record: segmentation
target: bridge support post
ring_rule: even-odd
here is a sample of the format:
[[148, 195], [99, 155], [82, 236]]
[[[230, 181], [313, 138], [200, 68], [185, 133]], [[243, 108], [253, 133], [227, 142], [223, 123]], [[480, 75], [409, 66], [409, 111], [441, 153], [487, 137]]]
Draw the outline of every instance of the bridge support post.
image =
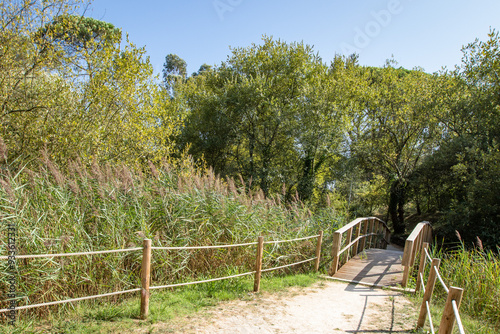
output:
[[333, 247], [332, 252], [333, 260], [332, 265], [330, 271], [330, 276], [332, 276], [337, 272], [339, 264], [339, 254], [341, 246], [341, 240], [342, 234], [336, 231], [334, 234], [333, 239]]
[[404, 272], [402, 282], [401, 284], [404, 289], [407, 285], [411, 271], [412, 267], [411, 260], [412, 255], [413, 257], [413, 252], [414, 242], [411, 240], [406, 240], [405, 245], [403, 257], [402, 264], [404, 267]]

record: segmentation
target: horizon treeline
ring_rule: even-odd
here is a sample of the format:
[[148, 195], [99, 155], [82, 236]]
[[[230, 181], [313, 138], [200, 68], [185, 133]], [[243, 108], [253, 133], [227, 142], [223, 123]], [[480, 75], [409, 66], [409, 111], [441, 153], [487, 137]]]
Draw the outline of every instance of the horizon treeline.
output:
[[78, 159], [85, 165], [132, 166], [146, 171], [149, 162], [157, 163], [163, 160], [180, 165], [192, 160], [201, 170], [210, 168], [222, 178], [241, 180], [239, 186], [252, 191], [261, 191], [266, 198], [279, 193], [286, 201], [302, 201], [314, 212], [335, 202], [335, 207], [343, 208], [352, 216], [378, 215], [388, 220], [397, 236], [409, 232], [408, 215], [432, 217], [438, 233], [452, 243], [457, 229], [467, 245], [480, 238], [484, 246], [495, 250], [499, 243], [500, 141], [500, 38], [497, 31], [491, 30], [487, 41], [473, 41], [463, 48], [463, 60], [455, 69], [430, 74], [421, 69], [403, 69], [391, 60], [382, 67], [369, 67], [359, 64], [357, 55], [337, 55], [325, 62], [308, 44], [278, 40], [265, 36], [260, 43], [232, 49], [228, 59], [215, 66], [203, 65], [198, 72], [188, 75], [186, 62], [176, 55], [167, 54], [161, 81], [155, 76], [144, 47], [138, 47], [113, 24], [79, 15], [78, 3], [50, 0], [25, 2], [4, 2], [0, 10], [0, 118], [0, 157], [3, 174], [39, 165], [41, 152], [63, 169], [69, 168], [69, 162]]

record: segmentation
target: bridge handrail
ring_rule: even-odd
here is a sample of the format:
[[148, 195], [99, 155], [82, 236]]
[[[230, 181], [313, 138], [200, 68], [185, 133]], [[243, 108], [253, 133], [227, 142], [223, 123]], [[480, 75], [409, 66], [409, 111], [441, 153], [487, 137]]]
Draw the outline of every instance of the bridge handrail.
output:
[[[352, 247], [352, 256], [354, 256], [365, 249], [365, 246], [381, 248], [386, 248], [390, 241], [390, 231], [386, 223], [380, 219], [375, 217], [367, 217], [363, 218], [358, 218], [334, 232], [332, 253], [333, 259], [329, 274], [333, 276], [343, 264], [349, 260]], [[341, 255], [345, 253], [347, 250], [347, 254], [341, 261]], [[374, 236], [378, 237], [376, 241], [372, 241]], [[346, 237], [343, 243], [343, 236], [346, 232]], [[354, 240], [352, 240], [353, 234], [354, 236]]]
[[406, 287], [408, 283], [409, 278], [413, 269], [415, 261], [417, 254], [422, 254], [423, 244], [425, 242], [431, 243], [432, 239], [432, 227], [430, 223], [426, 221], [424, 221], [416, 225], [416, 226], [408, 238], [406, 239], [402, 262], [402, 264], [404, 267], [404, 271], [403, 278], [401, 283], [402, 287]]
[[[428, 251], [430, 243], [432, 240], [432, 225], [425, 221], [418, 224], [406, 240], [404, 254], [402, 264], [405, 268], [402, 284], [404, 288], [408, 284], [408, 279], [415, 265], [415, 259], [420, 253], [420, 261], [417, 275], [415, 293], [422, 289], [424, 294], [417, 323], [417, 329], [422, 328], [425, 324], [426, 318], [429, 318], [429, 322], [431, 333], [435, 333], [430, 311], [430, 304], [436, 281], [439, 281], [447, 295], [447, 299], [441, 320], [438, 334], [451, 334], [456, 323], [461, 334], [465, 334], [461, 321], [459, 310], [460, 303], [463, 293], [463, 289], [446, 285], [439, 271], [440, 259], [436, 258], [432, 259]], [[427, 263], [431, 263], [431, 267], [428, 278], [426, 283], [424, 279], [424, 274]]]

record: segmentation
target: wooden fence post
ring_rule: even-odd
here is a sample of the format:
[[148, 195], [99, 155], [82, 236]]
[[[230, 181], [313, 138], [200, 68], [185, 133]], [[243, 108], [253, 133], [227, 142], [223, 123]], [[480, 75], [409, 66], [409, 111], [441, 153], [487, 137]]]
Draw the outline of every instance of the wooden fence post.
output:
[[334, 234], [333, 239], [333, 247], [332, 252], [333, 260], [332, 265], [330, 271], [330, 275], [332, 276], [337, 272], [339, 263], [339, 253], [341, 245], [341, 240], [342, 234], [336, 231]]
[[439, 267], [440, 263], [440, 259], [435, 258], [432, 262], [428, 280], [426, 286], [425, 292], [422, 303], [418, 320], [417, 325], [417, 329], [422, 328], [424, 326], [427, 314], [426, 302], [430, 303], [432, 296], [437, 277], [436, 272]]
[[419, 268], [417, 276], [417, 281], [416, 285], [415, 292], [418, 292], [420, 290], [422, 282], [421, 283], [421, 278], [420, 278], [424, 271], [427, 258], [426, 255], [425, 251], [429, 249], [429, 243], [425, 242], [424, 241], [423, 246], [421, 249], [421, 254]]
[[453, 309], [452, 302], [454, 299], [456, 302], [458, 310], [459, 309], [463, 293], [463, 289], [455, 287], [450, 287], [442, 317], [440, 325], [438, 334], [451, 334], [453, 330], [456, 320], [455, 314]]
[[258, 238], [258, 242], [256, 256], [255, 274], [254, 281], [254, 292], [259, 292], [260, 288], [261, 272], [262, 268], [263, 250], [264, 240], [263, 236], [259, 236]]
[[411, 258], [413, 255], [413, 248], [414, 244], [412, 240], [406, 240], [405, 245], [402, 264], [404, 267], [404, 272], [402, 282], [401, 284], [403, 288], [406, 287], [408, 282], [411, 270]]
[[151, 239], [143, 239], [143, 253], [141, 269], [141, 283], [142, 287], [141, 294], [141, 298], [140, 319], [146, 320], [148, 315], [149, 307], [149, 298], [150, 274], [151, 252]]
[[321, 251], [322, 242], [323, 236], [323, 231], [320, 231], [319, 234], [317, 241], [316, 250], [315, 257], [316, 255], [315, 267], [315, 271], [318, 272], [320, 263]]

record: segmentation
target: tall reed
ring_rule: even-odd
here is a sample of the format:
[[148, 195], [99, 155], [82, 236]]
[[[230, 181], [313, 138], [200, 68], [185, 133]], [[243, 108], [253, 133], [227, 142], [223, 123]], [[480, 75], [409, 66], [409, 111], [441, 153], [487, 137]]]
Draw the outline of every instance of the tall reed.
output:
[[500, 259], [498, 254], [490, 250], [487, 251], [482, 248], [479, 241], [477, 247], [467, 250], [462, 243], [458, 249], [445, 253], [441, 268], [444, 277], [448, 278], [449, 285], [464, 288], [464, 295], [460, 309], [472, 316], [476, 316], [486, 320], [493, 324], [500, 331]]
[[[262, 192], [247, 190], [240, 181], [219, 178], [210, 170], [198, 170], [190, 164], [174, 167], [166, 163], [156, 166], [150, 163], [148, 168], [92, 164], [88, 167], [78, 160], [70, 162], [64, 172], [45, 155], [37, 170], [3, 170], [0, 176], [0, 220], [17, 224], [17, 254], [38, 254], [119, 249], [131, 247], [141, 247], [143, 238], [152, 238], [154, 246], [186, 246], [254, 242], [259, 234], [269, 240], [284, 239], [312, 235], [323, 229], [325, 233], [325, 251], [333, 231], [345, 222], [345, 216], [331, 209], [324, 209], [314, 214], [301, 202], [283, 204], [280, 198], [265, 198]], [[141, 251], [103, 255], [17, 260], [19, 305], [32, 304], [140, 287], [139, 275]], [[167, 284], [211, 276], [220, 276], [253, 270], [254, 246], [221, 250], [152, 251], [152, 285]], [[266, 246], [264, 267], [279, 265], [313, 257], [315, 240]], [[6, 254], [7, 241], [5, 224], [0, 224], [0, 254]], [[0, 288], [6, 292], [6, 260], [0, 263]], [[43, 315], [51, 308], [41, 308], [28, 312], [39, 316]], [[6, 300], [1, 298], [0, 308], [6, 307]]]

